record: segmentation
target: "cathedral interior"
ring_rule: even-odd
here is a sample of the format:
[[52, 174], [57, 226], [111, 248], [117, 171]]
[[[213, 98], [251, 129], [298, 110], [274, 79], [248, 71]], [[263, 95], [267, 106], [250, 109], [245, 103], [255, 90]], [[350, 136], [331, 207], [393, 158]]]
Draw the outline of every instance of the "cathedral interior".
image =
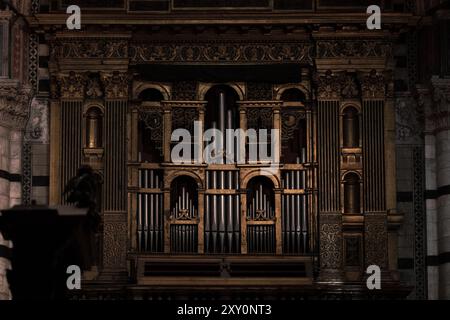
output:
[[[427, 300], [450, 299], [450, 1], [440, 0], [249, 0], [245, 1], [135, 0], [1, 0], [0, 11], [0, 211], [16, 207], [57, 207], [70, 205], [64, 189], [82, 166], [89, 166], [101, 181], [101, 190], [96, 198], [101, 223], [94, 237], [93, 263], [82, 270], [83, 289], [69, 292], [74, 299], [167, 299], [183, 297], [231, 297], [320, 299], [339, 298], [389, 298]], [[173, 162], [173, 152], [178, 146], [172, 135], [177, 129], [190, 135], [189, 145], [204, 145], [203, 135], [210, 130], [254, 129], [259, 138], [266, 129], [277, 169], [270, 173], [255, 140], [243, 138], [239, 162], [206, 163], [202, 157], [204, 149], [183, 151], [189, 162]], [[369, 290], [366, 285], [367, 267], [376, 265], [381, 269], [382, 290]], [[66, 8], [72, 4], [81, 7], [81, 29], [68, 30]], [[369, 29], [367, 7], [375, 4], [381, 8], [381, 29]], [[6, 268], [0, 252], [0, 298], [9, 296], [1, 267]], [[0, 237], [0, 247], [7, 247], [7, 238]]]

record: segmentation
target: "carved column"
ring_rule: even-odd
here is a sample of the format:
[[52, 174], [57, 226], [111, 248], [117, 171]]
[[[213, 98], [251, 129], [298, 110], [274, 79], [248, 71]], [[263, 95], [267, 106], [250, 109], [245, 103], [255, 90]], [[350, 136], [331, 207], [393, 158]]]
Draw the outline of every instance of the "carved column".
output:
[[104, 226], [103, 243], [103, 268], [101, 276], [106, 280], [126, 280], [127, 274], [127, 260], [126, 262], [127, 250], [128, 229], [127, 220], [127, 168], [126, 164], [127, 144], [126, 140], [127, 132], [126, 128], [127, 122], [127, 106], [129, 86], [129, 77], [128, 73], [115, 71], [111, 73], [101, 73], [101, 79], [105, 88], [105, 147], [104, 166], [103, 205], [103, 222]]
[[[29, 110], [29, 106], [32, 95], [31, 87], [27, 86], [20, 86], [17, 81], [7, 80], [0, 80], [0, 209], [6, 209], [21, 202], [21, 192], [20, 181], [12, 181], [9, 176], [16, 175], [20, 175], [22, 170], [21, 165], [23, 160], [22, 147], [22, 141], [24, 137], [24, 131]], [[30, 194], [32, 190], [28, 190]]]
[[343, 277], [342, 262], [343, 257], [342, 250], [342, 217], [340, 211], [340, 202], [339, 187], [340, 179], [339, 175], [340, 169], [339, 126], [339, 108], [340, 92], [339, 77], [329, 71], [324, 74], [319, 75], [317, 79], [318, 107], [318, 143], [317, 147], [318, 151], [318, 159], [319, 215], [320, 267], [319, 282], [341, 282]]
[[[363, 109], [362, 124], [363, 130], [362, 134], [363, 152], [363, 159], [364, 203], [363, 207], [365, 216], [364, 227], [365, 232], [364, 236], [365, 267], [372, 265], [376, 265], [380, 267], [385, 276], [388, 269], [387, 251], [387, 222], [386, 199], [386, 182], [385, 157], [386, 151], [384, 125], [386, 105], [385, 106], [386, 92], [386, 77], [372, 69], [370, 73], [361, 73], [359, 76], [362, 89]], [[391, 200], [388, 204], [392, 205]]]

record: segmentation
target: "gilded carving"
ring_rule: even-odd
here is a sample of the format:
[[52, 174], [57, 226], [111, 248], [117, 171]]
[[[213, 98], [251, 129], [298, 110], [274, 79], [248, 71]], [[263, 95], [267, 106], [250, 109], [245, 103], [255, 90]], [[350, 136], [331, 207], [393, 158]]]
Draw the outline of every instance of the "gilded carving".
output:
[[317, 58], [331, 58], [354, 57], [364, 58], [367, 57], [391, 57], [392, 47], [391, 43], [383, 41], [369, 40], [321, 40], [317, 42]]
[[377, 265], [381, 267], [381, 268], [385, 268], [387, 264], [387, 232], [386, 215], [382, 214], [374, 214], [368, 213], [365, 217], [365, 262], [367, 266], [372, 265]]
[[322, 214], [320, 218], [320, 262], [322, 269], [337, 269], [341, 268], [342, 262], [342, 242], [341, 219], [340, 215], [336, 214]]
[[94, 41], [73, 41], [61, 42], [59, 41], [53, 44], [51, 56], [55, 58], [128, 58], [128, 43], [124, 40], [117, 41], [113, 40], [96, 40]]
[[361, 73], [359, 76], [361, 84], [362, 92], [364, 99], [381, 99], [379, 100], [385, 99], [386, 95], [386, 78], [375, 70], [370, 71], [372, 72], [366, 73]]
[[74, 71], [70, 71], [69, 74], [62, 74], [58, 75], [57, 80], [60, 90], [60, 97], [64, 99], [84, 99], [84, 90], [86, 82], [86, 75], [83, 73], [75, 73]]
[[218, 44], [214, 42], [207, 42], [194, 45], [187, 44], [153, 43], [133, 43], [130, 47], [130, 59], [132, 63], [147, 62], [167, 62], [171, 61], [192, 62], [254, 62], [258, 63], [271, 62], [298, 62], [308, 64], [312, 64], [313, 48], [311, 44], [302, 42], [294, 43], [271, 44], [259, 43], [244, 43]]
[[339, 75], [332, 72], [332, 71], [328, 70], [325, 74], [316, 76], [318, 98], [324, 100], [340, 100], [341, 84], [341, 80]]
[[100, 78], [104, 86], [105, 90], [105, 97], [109, 99], [126, 99], [128, 96], [130, 80], [130, 76], [128, 73], [115, 71], [111, 73], [101, 73]]
[[103, 263], [105, 268], [126, 268], [126, 256], [127, 226], [126, 222], [118, 221], [105, 221], [104, 226], [104, 244]]

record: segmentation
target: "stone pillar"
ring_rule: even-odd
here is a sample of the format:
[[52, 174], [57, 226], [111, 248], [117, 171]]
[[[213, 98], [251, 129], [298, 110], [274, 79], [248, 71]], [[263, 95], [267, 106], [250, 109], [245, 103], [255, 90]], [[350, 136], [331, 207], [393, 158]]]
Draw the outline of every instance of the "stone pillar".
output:
[[12, 245], [11, 241], [5, 240], [0, 232], [0, 300], [11, 300], [12, 298], [7, 279], [7, 270], [11, 270], [11, 263], [8, 258], [10, 250], [12, 249]]
[[0, 178], [0, 209], [8, 208], [21, 202], [21, 181], [20, 177], [21, 173], [22, 149], [23, 132], [25, 127], [29, 109], [29, 103], [31, 98], [32, 92], [31, 88], [27, 86], [21, 86], [15, 81], [5, 80], [0, 82]]
[[450, 299], [450, 260], [447, 258], [450, 253], [450, 154], [450, 80], [432, 77], [433, 93], [433, 104], [431, 108], [431, 113], [427, 116], [434, 124], [435, 149], [436, 179], [437, 238], [438, 250], [439, 276], [439, 299]]

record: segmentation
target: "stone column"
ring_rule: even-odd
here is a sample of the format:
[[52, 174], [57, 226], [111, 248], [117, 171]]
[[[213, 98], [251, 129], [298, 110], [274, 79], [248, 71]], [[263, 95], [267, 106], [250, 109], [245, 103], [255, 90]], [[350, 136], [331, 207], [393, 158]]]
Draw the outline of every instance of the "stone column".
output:
[[0, 178], [0, 209], [8, 208], [21, 202], [21, 176], [22, 146], [23, 134], [29, 110], [29, 105], [32, 93], [31, 88], [27, 86], [20, 86], [16, 81], [6, 80], [0, 82]]
[[433, 103], [431, 113], [428, 117], [434, 124], [435, 149], [436, 169], [436, 184], [437, 230], [438, 256], [439, 268], [439, 299], [450, 299], [450, 260], [447, 258], [450, 253], [450, 80], [433, 77], [432, 81], [433, 89]]

